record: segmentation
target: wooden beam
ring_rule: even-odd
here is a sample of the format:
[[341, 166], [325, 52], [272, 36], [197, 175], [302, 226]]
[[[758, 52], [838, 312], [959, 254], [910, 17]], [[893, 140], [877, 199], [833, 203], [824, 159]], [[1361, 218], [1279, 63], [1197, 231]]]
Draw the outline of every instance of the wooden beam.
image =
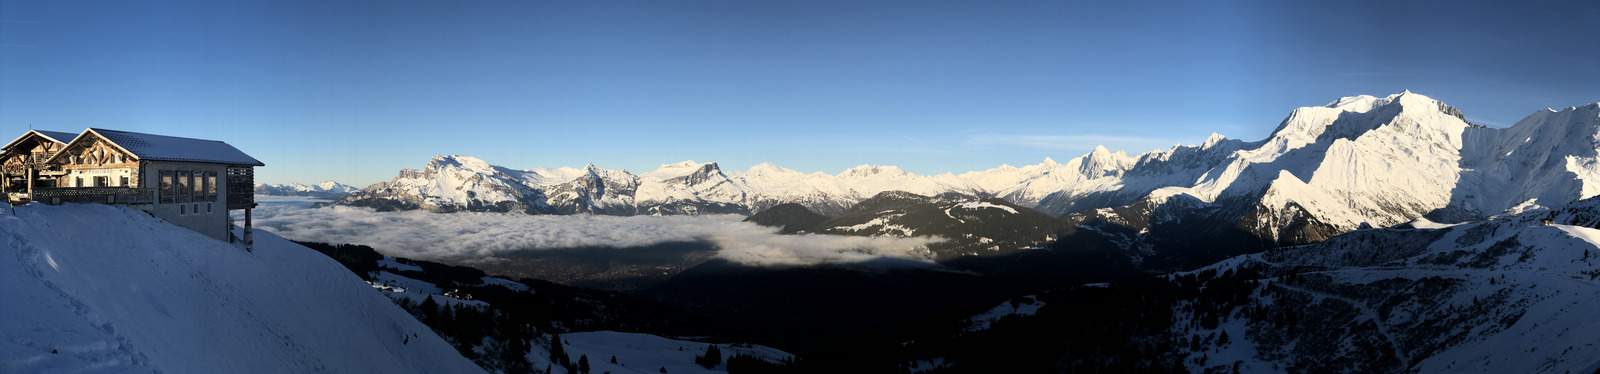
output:
[[136, 162], [126, 162], [122, 163], [106, 164], [101, 165], [79, 164], [65, 164], [61, 165], [63, 169], [70, 170], [84, 170], [103, 169], [126, 168], [131, 168], [139, 166]]

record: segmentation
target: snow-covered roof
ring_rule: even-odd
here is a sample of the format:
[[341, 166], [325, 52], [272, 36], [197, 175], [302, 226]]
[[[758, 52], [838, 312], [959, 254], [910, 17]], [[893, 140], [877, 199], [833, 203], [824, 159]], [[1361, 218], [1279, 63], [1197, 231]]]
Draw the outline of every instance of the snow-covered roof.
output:
[[31, 134], [37, 134], [49, 140], [59, 143], [65, 143], [75, 138], [77, 134], [66, 132], [39, 130], [30, 130], [29, 132], [25, 133], [4, 146], [2, 149], [9, 149], [16, 145], [20, 142], [25, 139]]
[[170, 161], [214, 163], [236, 165], [265, 166], [264, 164], [234, 147], [222, 141], [188, 138], [94, 128], [89, 128], [70, 143], [68, 147], [82, 139], [84, 135], [91, 133], [97, 134], [141, 160], [154, 161]]

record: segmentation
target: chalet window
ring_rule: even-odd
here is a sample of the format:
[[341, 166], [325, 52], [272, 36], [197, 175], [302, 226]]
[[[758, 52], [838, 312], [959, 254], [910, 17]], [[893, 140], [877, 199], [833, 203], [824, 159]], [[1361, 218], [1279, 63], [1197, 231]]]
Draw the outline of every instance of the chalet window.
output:
[[177, 171], [176, 195], [178, 203], [187, 203], [191, 201], [191, 194], [192, 188], [190, 187], [192, 171]]
[[92, 178], [95, 187], [107, 187], [109, 183], [109, 176], [96, 176]]
[[79, 176], [80, 177], [75, 177], [75, 182], [74, 187], [85, 187], [84, 180], [83, 182], [83, 177]]
[[129, 183], [129, 177], [127, 176], [122, 176], [121, 175], [119, 183], [120, 182], [119, 186], [126, 187], [132, 187]]
[[213, 171], [205, 171], [207, 190], [207, 201], [216, 202], [218, 189], [217, 182], [217, 172]]
[[162, 170], [159, 172], [160, 178], [160, 203], [173, 203], [175, 194], [174, 191], [174, 172], [170, 170]]
[[187, 214], [186, 210], [187, 206], [188, 205], [180, 204], [179, 203], [180, 209], [180, 215], [182, 215]]
[[193, 176], [193, 181], [192, 181], [194, 201], [204, 201], [206, 197], [205, 189], [203, 184], [204, 178], [204, 172], [196, 171]]
[[211, 213], [212, 211], [212, 203], [207, 203], [206, 205], [207, 209], [207, 213]]

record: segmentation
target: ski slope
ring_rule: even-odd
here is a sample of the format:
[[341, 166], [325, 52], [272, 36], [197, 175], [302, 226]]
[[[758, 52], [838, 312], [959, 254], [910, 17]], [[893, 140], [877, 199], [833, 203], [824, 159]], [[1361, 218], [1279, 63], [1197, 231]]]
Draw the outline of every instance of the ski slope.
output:
[[483, 372], [428, 329], [338, 263], [314, 251], [258, 229], [253, 253], [124, 207], [70, 204], [61, 206], [31, 205], [0, 209], [0, 322], [0, 373], [67, 372], [170, 373], [467, 373]]

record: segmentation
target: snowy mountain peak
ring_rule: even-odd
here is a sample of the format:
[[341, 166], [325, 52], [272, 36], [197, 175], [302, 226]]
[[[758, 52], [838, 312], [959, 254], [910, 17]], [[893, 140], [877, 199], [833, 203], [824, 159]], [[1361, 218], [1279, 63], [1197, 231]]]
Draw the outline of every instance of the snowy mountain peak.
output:
[[839, 175], [842, 177], [851, 178], [857, 178], [868, 177], [878, 175], [884, 175], [893, 176], [904, 175], [909, 174], [895, 166], [865, 165], [861, 165], [854, 168], [849, 169]]
[[1096, 148], [1088, 154], [1080, 158], [1079, 172], [1092, 179], [1097, 177], [1117, 175], [1133, 165], [1134, 159], [1129, 157], [1125, 151], [1112, 152], [1103, 146], [1096, 146]]
[[325, 180], [314, 185], [324, 191], [344, 191], [355, 190], [354, 187], [331, 180]]
[[775, 164], [768, 162], [763, 162], [753, 166], [746, 171], [747, 175], [756, 176], [775, 175], [784, 174], [799, 173], [791, 169], [784, 168]]
[[492, 172], [495, 168], [485, 161], [475, 157], [460, 155], [436, 155], [425, 168], [435, 170], [450, 168], [461, 169], [478, 172]]
[[1042, 165], [1050, 165], [1048, 166], [1058, 165], [1056, 161], [1049, 157], [1047, 157], [1043, 160]]
[[654, 171], [642, 174], [640, 175], [662, 179], [670, 179], [694, 173], [703, 168], [706, 164], [696, 162], [691, 160], [668, 164], [664, 164]]
[[1365, 112], [1371, 109], [1379, 99], [1369, 95], [1356, 95], [1358, 96], [1343, 97], [1335, 100], [1325, 105], [1326, 108], [1339, 109], [1347, 111]]
[[1213, 147], [1226, 139], [1227, 138], [1215, 132], [1212, 132], [1201, 145], [1201, 149], [1209, 149]]
[[1414, 141], [1437, 143], [1442, 142], [1459, 148], [1459, 137], [1463, 128], [1470, 126], [1458, 109], [1428, 97], [1407, 91], [1380, 98], [1365, 95], [1341, 98], [1323, 107], [1304, 107], [1296, 109], [1274, 131], [1268, 139], [1273, 149], [1297, 148], [1307, 144], [1325, 143], [1340, 138], [1352, 140], [1374, 130], [1387, 127], [1396, 132], [1390, 136], [1403, 134]]
[[1389, 95], [1382, 98], [1366, 95], [1360, 95], [1340, 98], [1331, 102], [1323, 107], [1350, 112], [1369, 112], [1375, 108], [1397, 103], [1407, 106], [1413, 106], [1432, 107], [1442, 109], [1448, 106], [1432, 98], [1406, 90], [1399, 93]]
[[716, 162], [702, 164], [689, 173], [674, 178], [674, 180], [680, 180], [689, 184], [697, 184], [716, 179], [726, 179]]

